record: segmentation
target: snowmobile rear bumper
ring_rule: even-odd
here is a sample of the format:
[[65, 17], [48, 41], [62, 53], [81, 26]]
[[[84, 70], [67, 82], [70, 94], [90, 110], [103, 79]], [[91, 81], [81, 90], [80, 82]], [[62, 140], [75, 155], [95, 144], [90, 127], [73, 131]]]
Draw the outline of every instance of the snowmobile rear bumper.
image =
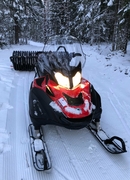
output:
[[39, 129], [41, 125], [45, 125], [50, 124], [60, 126], [62, 126], [69, 129], [80, 129], [86, 127], [91, 122], [92, 118], [92, 114], [86, 117], [80, 118], [69, 118], [65, 117], [65, 115], [61, 112], [55, 111], [50, 105], [50, 104], [52, 101], [47, 94], [43, 91], [37, 88], [33, 88], [30, 90], [29, 103], [29, 112], [31, 120], [35, 128], [35, 129]]

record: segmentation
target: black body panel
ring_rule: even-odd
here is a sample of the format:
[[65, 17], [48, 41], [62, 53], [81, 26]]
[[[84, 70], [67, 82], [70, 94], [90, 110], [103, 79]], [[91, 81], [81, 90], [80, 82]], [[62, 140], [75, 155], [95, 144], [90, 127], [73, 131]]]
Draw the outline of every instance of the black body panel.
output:
[[54, 125], [62, 126], [69, 129], [80, 129], [85, 127], [88, 126], [88, 125], [92, 119], [92, 114], [89, 116], [82, 118], [78, 119], [74, 119], [66, 118], [62, 112], [55, 111], [50, 105], [50, 104], [52, 101], [49, 97], [45, 92], [38, 88], [32, 88], [31, 90], [30, 88], [29, 103], [29, 112], [31, 120], [36, 130], [37, 128], [38, 130], [41, 125], [53, 124]]

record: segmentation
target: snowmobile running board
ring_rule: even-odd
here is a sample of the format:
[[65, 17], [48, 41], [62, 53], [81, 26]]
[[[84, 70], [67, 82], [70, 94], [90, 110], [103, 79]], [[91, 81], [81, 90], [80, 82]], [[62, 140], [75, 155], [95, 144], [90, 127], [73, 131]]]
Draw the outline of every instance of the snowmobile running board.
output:
[[118, 154], [127, 152], [124, 140], [121, 138], [117, 136], [114, 136], [110, 138], [102, 128], [97, 132], [96, 126], [94, 122], [91, 122], [88, 127], [88, 128], [91, 132], [99, 141], [107, 151], [113, 154]]
[[44, 138], [42, 126], [39, 131], [40, 135], [38, 139], [37, 137], [36, 139], [34, 131], [34, 127], [31, 123], [28, 128], [30, 139], [30, 143], [32, 156], [34, 168], [38, 171], [40, 171], [49, 170], [51, 167], [51, 162], [47, 148], [47, 146], [44, 140]]

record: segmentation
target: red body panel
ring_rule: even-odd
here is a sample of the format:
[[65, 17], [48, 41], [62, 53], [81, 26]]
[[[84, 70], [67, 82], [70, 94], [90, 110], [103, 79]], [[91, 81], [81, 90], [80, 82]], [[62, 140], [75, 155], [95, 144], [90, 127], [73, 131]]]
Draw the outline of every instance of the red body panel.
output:
[[[46, 92], [47, 88], [51, 93], [52, 91], [53, 96], [48, 94], [52, 101], [54, 106], [51, 107], [55, 108], [53, 109], [57, 111], [57, 107], [56, 109], [57, 106], [65, 116], [65, 117], [70, 118], [82, 118], [90, 115], [92, 111], [91, 95], [90, 90], [90, 83], [82, 77], [81, 82], [79, 85], [72, 89], [68, 89], [56, 84], [53, 80], [49, 79], [47, 82], [46, 77], [41, 77], [37, 79], [40, 79], [40, 78], [44, 79], [40, 85], [38, 85], [37, 80], [36, 78], [33, 82], [32, 87], [35, 87], [40, 89]], [[77, 98], [80, 93], [82, 94], [83, 102], [83, 103], [77, 106], [78, 105], [69, 105], [64, 95], [64, 93], [71, 97], [72, 98]]]

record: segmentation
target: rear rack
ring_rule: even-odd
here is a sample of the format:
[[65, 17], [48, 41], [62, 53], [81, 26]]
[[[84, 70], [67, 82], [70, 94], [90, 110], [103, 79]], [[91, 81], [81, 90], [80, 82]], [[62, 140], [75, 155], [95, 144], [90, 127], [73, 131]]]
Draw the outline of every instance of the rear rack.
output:
[[10, 60], [13, 64], [13, 66], [15, 70], [26, 71], [33, 71], [36, 63], [37, 62], [38, 52], [36, 51], [13, 51], [12, 56], [11, 55]]

